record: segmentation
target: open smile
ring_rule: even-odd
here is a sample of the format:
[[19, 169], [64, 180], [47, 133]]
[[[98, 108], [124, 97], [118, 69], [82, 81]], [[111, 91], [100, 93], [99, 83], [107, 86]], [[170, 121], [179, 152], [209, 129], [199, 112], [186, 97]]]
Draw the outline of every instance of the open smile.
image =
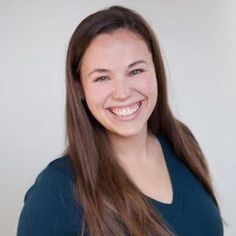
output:
[[127, 106], [113, 107], [108, 108], [109, 111], [113, 114], [120, 117], [127, 117], [131, 116], [136, 113], [139, 109], [141, 105], [141, 101], [137, 102]]

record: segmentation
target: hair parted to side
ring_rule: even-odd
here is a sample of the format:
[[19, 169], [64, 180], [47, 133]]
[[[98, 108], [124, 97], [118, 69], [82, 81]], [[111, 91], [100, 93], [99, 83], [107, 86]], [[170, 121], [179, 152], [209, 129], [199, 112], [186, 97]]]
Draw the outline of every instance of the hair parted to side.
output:
[[116, 154], [106, 133], [104, 128], [93, 116], [90, 112], [86, 104], [86, 100], [81, 99], [83, 96], [83, 90], [80, 80], [80, 70], [82, 58], [86, 50], [94, 38], [98, 35], [104, 33], [109, 33], [121, 28], [124, 28], [141, 36], [146, 43], [152, 55], [155, 68], [158, 88], [158, 97], [156, 106], [148, 121], [148, 129], [154, 134], [162, 134], [172, 147], [178, 158], [188, 166], [195, 176], [199, 179], [218, 207], [217, 201], [206, 161], [198, 143], [189, 129], [180, 121], [173, 116], [168, 104], [165, 69], [159, 46], [155, 35], [150, 27], [142, 17], [134, 11], [120, 6], [113, 6], [97, 12], [85, 18], [78, 26], [73, 34], [69, 44], [67, 55], [66, 68], [66, 131], [68, 146], [65, 152], [69, 155], [74, 170], [75, 178], [75, 195], [83, 209], [83, 223], [82, 236], [87, 229], [90, 236], [122, 236], [129, 235], [140, 236], [157, 235], [163, 236], [174, 235], [166, 225], [161, 216], [152, 209], [144, 195], [132, 181], [117, 160]]

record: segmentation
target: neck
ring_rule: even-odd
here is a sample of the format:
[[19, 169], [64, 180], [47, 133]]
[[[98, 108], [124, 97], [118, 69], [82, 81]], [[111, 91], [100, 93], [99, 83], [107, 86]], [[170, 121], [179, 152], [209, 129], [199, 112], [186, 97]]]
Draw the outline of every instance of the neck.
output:
[[109, 138], [110, 138], [117, 156], [121, 162], [125, 163], [129, 164], [128, 163], [132, 164], [134, 162], [138, 162], [142, 163], [148, 161], [150, 150], [154, 139], [152, 134], [145, 128], [139, 134], [132, 136], [127, 137], [121, 136], [111, 133], [109, 134]]

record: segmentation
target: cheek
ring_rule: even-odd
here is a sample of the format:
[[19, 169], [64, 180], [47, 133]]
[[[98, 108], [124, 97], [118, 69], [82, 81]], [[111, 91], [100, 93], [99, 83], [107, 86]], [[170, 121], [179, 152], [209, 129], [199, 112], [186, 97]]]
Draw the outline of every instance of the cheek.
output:
[[147, 75], [141, 79], [137, 85], [140, 91], [141, 92], [145, 95], [153, 95], [157, 94], [157, 82], [156, 78], [152, 75]]
[[103, 87], [105, 86], [90, 86], [89, 88], [85, 89], [85, 96], [87, 103], [89, 107], [101, 106], [105, 101], [107, 97], [108, 91], [109, 90]]

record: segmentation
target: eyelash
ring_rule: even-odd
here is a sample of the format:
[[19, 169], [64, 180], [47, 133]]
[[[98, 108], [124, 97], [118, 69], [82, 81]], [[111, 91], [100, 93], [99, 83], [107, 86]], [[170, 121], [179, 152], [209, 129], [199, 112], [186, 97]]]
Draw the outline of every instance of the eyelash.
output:
[[[136, 69], [134, 70], [133, 70], [128, 74], [132, 75], [136, 75], [141, 73], [145, 71], [142, 69]], [[136, 73], [137, 72], [139, 73]]]
[[[134, 70], [133, 70], [130, 72], [129, 73], [130, 76], [134, 76], [139, 74], [145, 71], [142, 69], [136, 69]], [[109, 79], [109, 77], [107, 76], [101, 76], [97, 78], [93, 81], [96, 82], [97, 82], [101, 81], [101, 82]]]
[[[94, 82], [103, 81], [108, 79], [108, 76], [101, 76], [97, 78], [94, 80]], [[105, 78], [105, 79], [104, 80], [104, 78]]]

